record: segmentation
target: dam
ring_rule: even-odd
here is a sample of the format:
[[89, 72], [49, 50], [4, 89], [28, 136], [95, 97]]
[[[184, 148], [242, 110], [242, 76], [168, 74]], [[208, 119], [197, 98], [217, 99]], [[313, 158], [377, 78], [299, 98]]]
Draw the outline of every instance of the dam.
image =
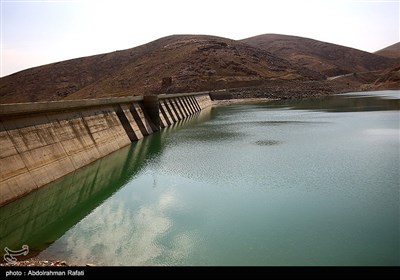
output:
[[93, 162], [161, 129], [173, 124], [211, 105], [211, 100], [208, 92], [191, 93], [99, 99], [50, 102], [7, 104], [0, 105], [0, 207]]

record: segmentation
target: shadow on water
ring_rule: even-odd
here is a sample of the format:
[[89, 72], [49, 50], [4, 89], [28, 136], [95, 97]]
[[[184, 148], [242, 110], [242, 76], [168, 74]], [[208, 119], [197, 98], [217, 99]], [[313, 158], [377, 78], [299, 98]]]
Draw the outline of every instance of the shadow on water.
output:
[[0, 208], [0, 251], [7, 247], [13, 250], [18, 250], [25, 244], [29, 245], [30, 254], [24, 258], [33, 257], [46, 248], [120, 189], [143, 169], [147, 161], [157, 156], [162, 152], [169, 134], [177, 130], [182, 129], [193, 124], [209, 120], [211, 109], [193, 115], [162, 130], [96, 161], [91, 164], [65, 176], [26, 196]]
[[375, 111], [398, 110], [400, 109], [400, 101], [399, 97], [395, 98], [395, 96], [389, 96], [386, 98], [382, 98], [382, 96], [375, 96], [365, 93], [364, 95], [350, 94], [344, 94], [305, 99], [293, 100], [280, 100], [266, 103], [266, 106], [271, 108], [283, 108], [290, 107], [291, 109], [302, 110], [314, 110], [330, 112], [356, 112]]

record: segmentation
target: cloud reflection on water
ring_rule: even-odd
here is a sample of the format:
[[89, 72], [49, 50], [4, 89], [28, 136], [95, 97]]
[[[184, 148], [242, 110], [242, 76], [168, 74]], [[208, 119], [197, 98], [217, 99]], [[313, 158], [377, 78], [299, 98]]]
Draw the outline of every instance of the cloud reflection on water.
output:
[[[189, 231], [185, 232], [174, 232], [172, 220], [168, 215], [168, 211], [175, 208], [179, 203], [176, 193], [171, 190], [166, 190], [153, 202], [141, 206], [134, 214], [131, 207], [126, 204], [130, 202], [115, 199], [108, 202], [108, 207], [99, 207], [68, 232], [65, 237], [57, 241], [45, 252], [39, 257], [45, 258], [61, 248], [68, 262], [81, 264], [92, 263], [99, 265], [154, 265], [165, 264], [165, 259], [170, 259], [171, 264], [179, 264], [188, 256], [193, 246], [195, 233]], [[166, 237], [172, 241], [169, 247], [165, 246], [161, 240]]]

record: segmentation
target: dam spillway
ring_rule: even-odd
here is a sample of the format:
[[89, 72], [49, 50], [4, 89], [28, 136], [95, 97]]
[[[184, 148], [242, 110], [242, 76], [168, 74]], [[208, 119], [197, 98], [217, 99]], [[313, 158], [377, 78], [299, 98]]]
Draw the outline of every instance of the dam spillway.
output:
[[25, 195], [76, 170], [83, 167], [140, 139], [189, 116], [211, 105], [211, 100], [208, 92], [173, 94], [154, 96], [141, 96], [87, 100], [10, 104], [0, 104], [0, 207]]

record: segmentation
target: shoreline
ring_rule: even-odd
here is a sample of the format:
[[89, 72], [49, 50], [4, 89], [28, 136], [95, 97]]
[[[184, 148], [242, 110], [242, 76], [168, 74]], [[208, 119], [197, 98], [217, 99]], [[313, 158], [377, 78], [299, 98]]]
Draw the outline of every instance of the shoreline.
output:
[[54, 267], [65, 267], [84, 266], [91, 267], [96, 266], [95, 264], [87, 263], [67, 263], [66, 261], [54, 260], [41, 260], [33, 258], [32, 258], [24, 260], [16, 261], [16, 263], [12, 263], [2, 262], [1, 261], [0, 266], [7, 267], [50, 267], [48, 266]]
[[16, 261], [16, 263], [5, 263], [7, 262], [0, 263], [0, 266], [9, 267], [44, 267], [51, 266], [64, 267], [71, 266], [71, 265], [64, 261], [55, 261], [43, 260], [30, 259], [26, 260]]
[[235, 99], [226, 99], [216, 100], [212, 100], [212, 105], [215, 106], [219, 106], [235, 104], [246, 104], [250, 103], [269, 102], [279, 100], [281, 100], [278, 98], [239, 98]]

